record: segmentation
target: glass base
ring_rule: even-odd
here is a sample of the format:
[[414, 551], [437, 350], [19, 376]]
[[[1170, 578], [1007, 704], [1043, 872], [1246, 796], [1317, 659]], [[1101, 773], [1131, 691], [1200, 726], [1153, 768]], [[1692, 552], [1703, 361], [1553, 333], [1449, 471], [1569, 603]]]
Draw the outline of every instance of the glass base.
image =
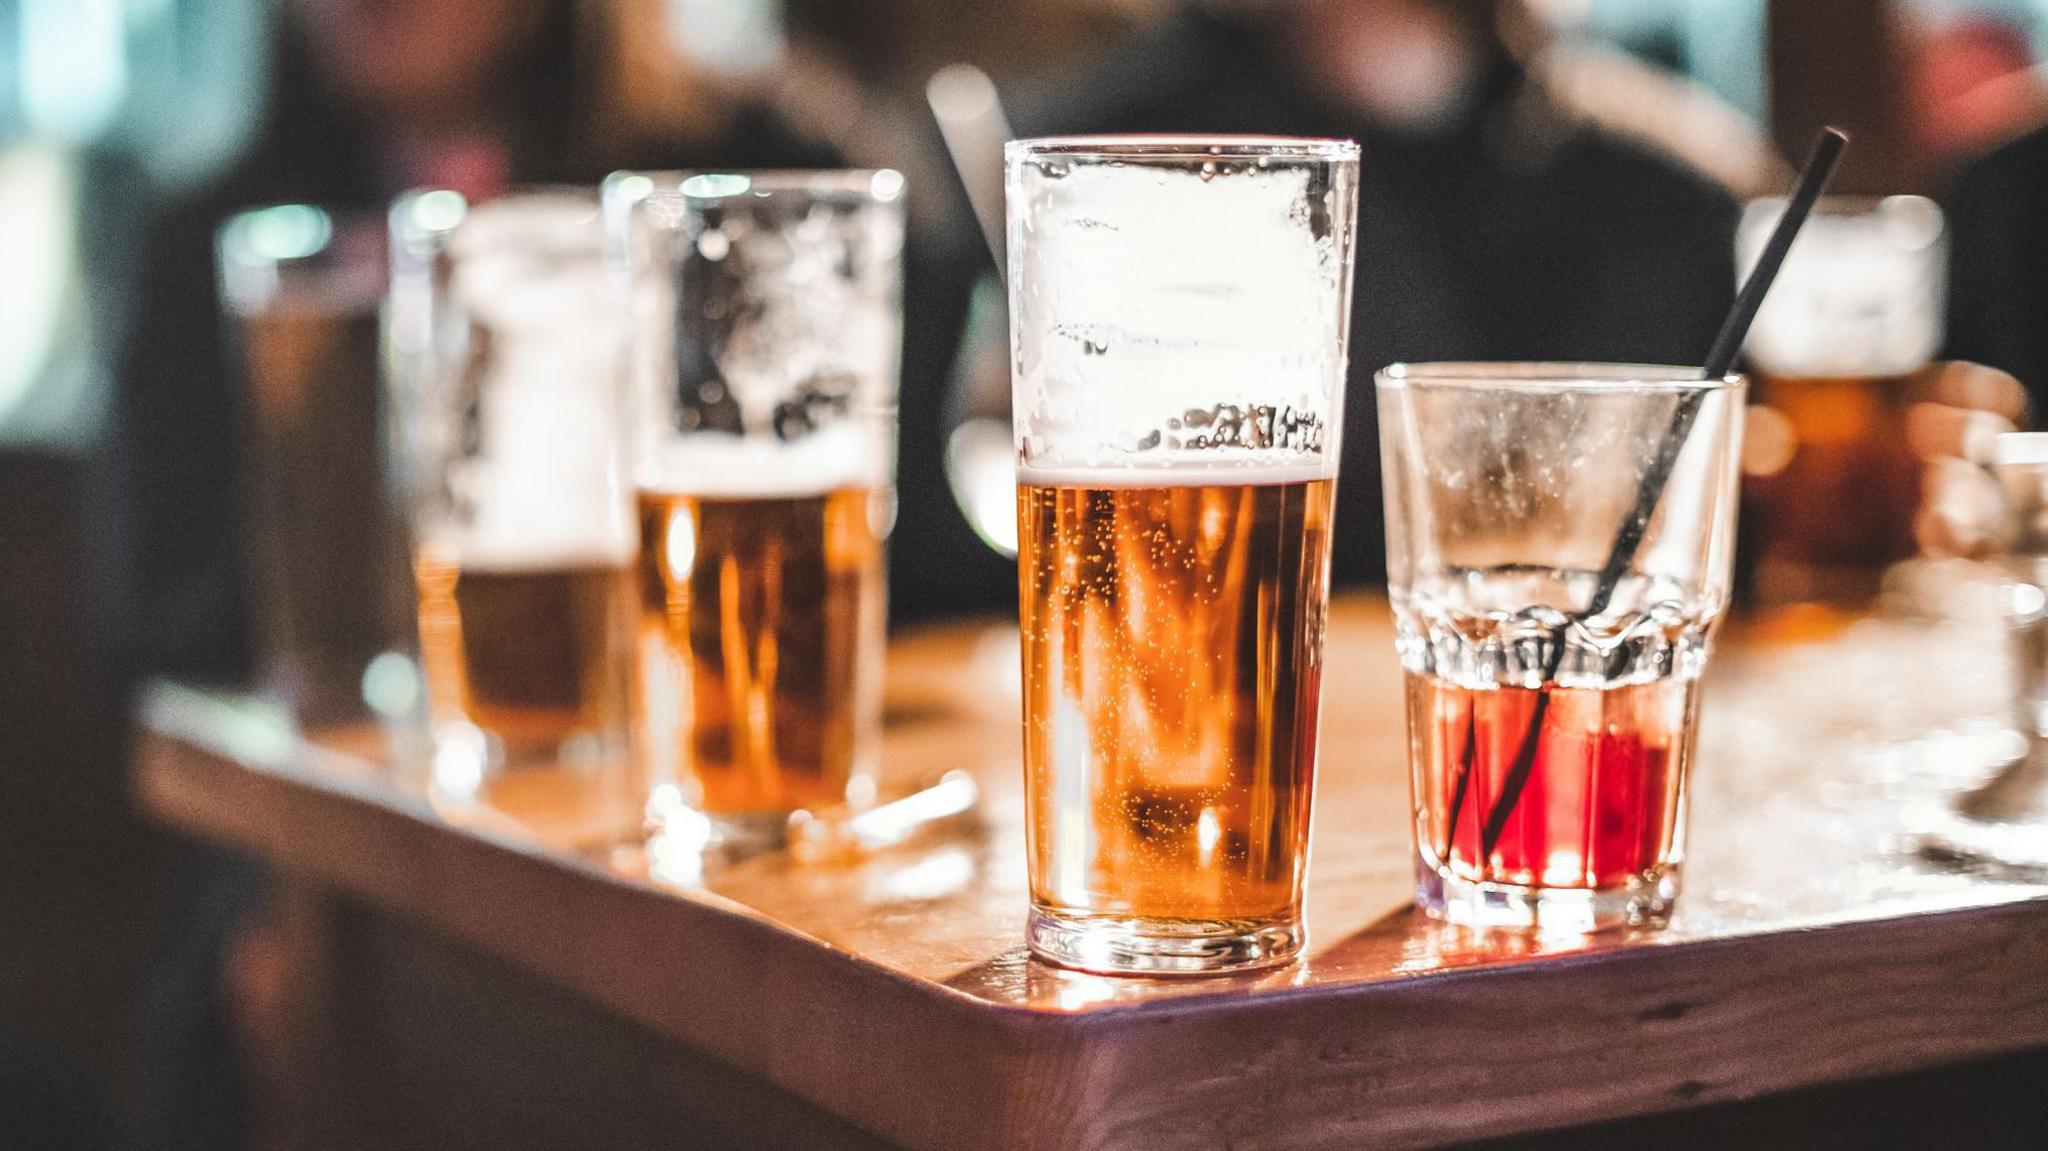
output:
[[1448, 875], [1425, 860], [1418, 860], [1416, 896], [1418, 905], [1432, 918], [1471, 928], [1534, 929], [1545, 933], [1580, 934], [1629, 927], [1662, 927], [1667, 923], [1680, 889], [1680, 866], [1673, 864], [1661, 870], [1655, 878], [1638, 877], [1621, 886], [1603, 889], [1541, 887], [1493, 882], [1475, 882]]
[[743, 858], [783, 848], [788, 842], [789, 816], [781, 813], [750, 813], [746, 814], [709, 814], [710, 846]]
[[1233, 920], [1207, 921], [1068, 914], [1032, 908], [1026, 934], [1032, 954], [1050, 963], [1092, 973], [1111, 975], [1205, 975], [1282, 965], [1295, 959], [1303, 944], [1305, 934], [1298, 920]]

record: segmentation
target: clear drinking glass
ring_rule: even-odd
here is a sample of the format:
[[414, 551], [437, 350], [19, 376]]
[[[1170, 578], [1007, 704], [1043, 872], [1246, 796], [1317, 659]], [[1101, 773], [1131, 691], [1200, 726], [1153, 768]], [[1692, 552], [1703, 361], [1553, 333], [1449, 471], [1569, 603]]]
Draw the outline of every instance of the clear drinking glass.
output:
[[1348, 140], [1122, 138], [1028, 140], [1007, 146], [1007, 207], [1024, 695], [1023, 712], [1032, 951], [1051, 962], [1104, 973], [1198, 973], [1285, 962], [1303, 945], [1301, 902], [1317, 741], [1333, 488], [1338, 464], [1356, 206], [1357, 148]]
[[572, 848], [599, 848], [632, 837], [641, 826], [645, 788], [629, 754], [636, 533], [627, 481], [620, 397], [624, 379], [624, 304], [605, 265], [599, 206], [593, 194], [536, 190], [473, 206], [449, 190], [409, 193], [392, 207], [394, 378], [408, 425], [419, 624], [435, 747], [431, 769], [432, 793], [449, 813], [510, 815], [545, 840]]
[[386, 277], [386, 238], [382, 219], [334, 215], [310, 204], [286, 204], [238, 214], [225, 222], [217, 237], [218, 269], [230, 347], [242, 370], [240, 438], [244, 454], [244, 516], [251, 563], [259, 682], [304, 726], [319, 727], [370, 720], [405, 721], [416, 717], [418, 688], [403, 501], [390, 448], [393, 429], [381, 380], [381, 307]]
[[[1907, 413], [1919, 400], [1959, 401], [1939, 393], [1923, 372], [1942, 345], [1947, 249], [1942, 213], [1932, 201], [1911, 195], [1878, 199], [1823, 199], [1804, 225], [1750, 331], [1745, 356], [1757, 375], [1748, 489], [1755, 590], [1761, 602], [1857, 602], [1875, 595], [1885, 566], [1914, 554], [1911, 521], [1920, 499], [1920, 461], [1908, 443]], [[1738, 262], [1746, 275], [1784, 211], [1783, 199], [1765, 199], [1748, 206], [1738, 231]]]
[[778, 842], [792, 813], [868, 802], [879, 748], [886, 592], [883, 552], [893, 519], [904, 223], [901, 174], [883, 171], [618, 174], [605, 185], [609, 233], [633, 300], [632, 471], [642, 542], [638, 565], [640, 742], [655, 781], [651, 817], [665, 830], [709, 819], [709, 834], [740, 848]]
[[[1701, 674], [1713, 629], [1729, 601], [1743, 379], [1700, 380], [1696, 369], [1574, 364], [1425, 364], [1392, 366], [1377, 377], [1390, 587], [1404, 669], [1419, 904], [1432, 916], [1474, 926], [1529, 926], [1573, 932], [1664, 921], [1679, 890]], [[1635, 547], [1622, 538], [1682, 404], [1698, 406]]]

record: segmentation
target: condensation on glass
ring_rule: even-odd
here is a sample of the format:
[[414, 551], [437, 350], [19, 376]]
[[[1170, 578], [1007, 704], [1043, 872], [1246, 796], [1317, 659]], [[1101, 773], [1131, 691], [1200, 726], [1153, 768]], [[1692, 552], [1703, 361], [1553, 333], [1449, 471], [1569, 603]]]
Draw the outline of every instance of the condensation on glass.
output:
[[1333, 490], [1338, 458], [1356, 207], [1356, 147], [1351, 142], [1237, 138], [1098, 138], [1022, 141], [1007, 148], [1008, 242], [1024, 692], [1024, 737], [1032, 951], [1055, 963], [1099, 972], [1197, 973], [1286, 962], [1302, 947], [1301, 898], [1316, 759]]
[[[1463, 924], [1580, 931], [1664, 921], [1678, 895], [1684, 858], [1688, 781], [1697, 725], [1698, 685], [1713, 629], [1729, 603], [1743, 380], [1698, 380], [1698, 369], [1574, 364], [1430, 364], [1392, 366], [1377, 377], [1390, 587], [1405, 685], [1419, 904], [1432, 915]], [[1684, 403], [1699, 405], [1632, 556], [1601, 603], [1602, 574]]]
[[631, 485], [636, 495], [642, 544], [638, 565], [639, 743], [654, 781], [650, 813], [667, 855], [683, 840], [710, 838], [745, 847], [778, 842], [792, 812], [857, 807], [871, 801], [880, 731], [885, 599], [884, 548], [893, 523], [903, 240], [903, 176], [892, 170], [815, 172], [623, 173], [606, 182], [605, 197], [614, 264], [631, 292], [633, 322]]
[[393, 376], [406, 419], [408, 484], [412, 494], [417, 611], [434, 746], [429, 774], [433, 799], [449, 815], [486, 821], [509, 817], [524, 831], [571, 848], [600, 849], [638, 835], [646, 789], [629, 750], [636, 530], [625, 472], [623, 300], [605, 264], [599, 204], [592, 192], [539, 189], [473, 205], [447, 189], [409, 193], [391, 209]]

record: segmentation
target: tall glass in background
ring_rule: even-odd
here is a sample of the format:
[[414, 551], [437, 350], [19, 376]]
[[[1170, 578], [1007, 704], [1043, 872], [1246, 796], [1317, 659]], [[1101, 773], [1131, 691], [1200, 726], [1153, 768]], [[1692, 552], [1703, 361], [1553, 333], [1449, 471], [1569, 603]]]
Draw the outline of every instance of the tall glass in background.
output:
[[1333, 496], [1338, 457], [1356, 206], [1357, 147], [1347, 141], [1105, 138], [1015, 142], [1006, 153], [1023, 687], [1031, 950], [1054, 963], [1100, 972], [1197, 973], [1285, 962], [1303, 945], [1302, 895], [1317, 741]]
[[[1679, 892], [1700, 686], [1712, 630], [1729, 602], [1743, 382], [1739, 377], [1701, 382], [1695, 369], [1572, 364], [1430, 364], [1392, 366], [1377, 377], [1390, 587], [1406, 684], [1418, 903], [1433, 916], [1468, 925], [1534, 927], [1572, 932], [1665, 921]], [[1601, 601], [1601, 578], [1682, 402], [1700, 405], [1632, 559]]]
[[230, 347], [242, 370], [241, 438], [244, 454], [244, 495], [261, 686], [309, 728], [376, 720], [405, 721], [416, 717], [418, 686], [403, 504], [394, 469], [391, 421], [381, 380], [380, 310], [386, 281], [387, 249], [383, 220], [333, 215], [312, 205], [286, 204], [243, 213], [228, 220], [218, 234], [217, 259]]
[[651, 815], [661, 825], [703, 815], [718, 839], [740, 847], [775, 843], [792, 813], [870, 800], [879, 750], [886, 594], [883, 552], [893, 519], [904, 224], [901, 174], [883, 171], [619, 174], [605, 186], [610, 232], [633, 298], [632, 475], [639, 515], [640, 744], [656, 780]]
[[[1745, 354], [1757, 377], [1745, 464], [1753, 590], [1762, 605], [1804, 602], [1855, 604], [1875, 595], [1884, 568], [1915, 553], [1911, 521], [1920, 502], [1922, 462], [1908, 443], [1908, 411], [1918, 402], [1969, 403], [1940, 393], [1928, 367], [1942, 344], [1947, 256], [1943, 217], [1934, 203], [1921, 197], [1897, 196], [1874, 200], [1824, 199], [1807, 220], [1751, 330]], [[1746, 275], [1785, 208], [1782, 199], [1765, 199], [1749, 205], [1738, 232], [1738, 262]]]
[[626, 477], [620, 395], [625, 375], [625, 307], [605, 266], [599, 205], [593, 195], [540, 190], [472, 206], [452, 191], [428, 191], [403, 196], [392, 208], [394, 371], [409, 430], [419, 625], [435, 746], [431, 771], [434, 796], [451, 814], [508, 815], [548, 842], [575, 849], [600, 848], [632, 837], [640, 828], [646, 789], [629, 754], [636, 534]]

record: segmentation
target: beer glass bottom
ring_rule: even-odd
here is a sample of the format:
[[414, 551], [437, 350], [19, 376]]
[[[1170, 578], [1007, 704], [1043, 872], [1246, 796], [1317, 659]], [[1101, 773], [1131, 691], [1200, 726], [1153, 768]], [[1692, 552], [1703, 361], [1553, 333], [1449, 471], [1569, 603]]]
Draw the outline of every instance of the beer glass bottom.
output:
[[1204, 975], [1282, 965], [1295, 959], [1306, 937], [1298, 918], [1271, 920], [1187, 920], [1065, 913], [1034, 906], [1026, 929], [1030, 950], [1041, 959], [1056, 965], [1099, 974]]
[[710, 842], [727, 853], [745, 856], [782, 849], [788, 843], [789, 813], [733, 813], [727, 814], [707, 813], [710, 830]]
[[1662, 927], [1667, 923], [1681, 886], [1681, 868], [1675, 863], [1609, 888], [1562, 888], [1463, 879], [1418, 854], [1416, 896], [1418, 905], [1432, 918], [1470, 928], [1534, 929], [1546, 933], [1583, 934], [1625, 927]]

